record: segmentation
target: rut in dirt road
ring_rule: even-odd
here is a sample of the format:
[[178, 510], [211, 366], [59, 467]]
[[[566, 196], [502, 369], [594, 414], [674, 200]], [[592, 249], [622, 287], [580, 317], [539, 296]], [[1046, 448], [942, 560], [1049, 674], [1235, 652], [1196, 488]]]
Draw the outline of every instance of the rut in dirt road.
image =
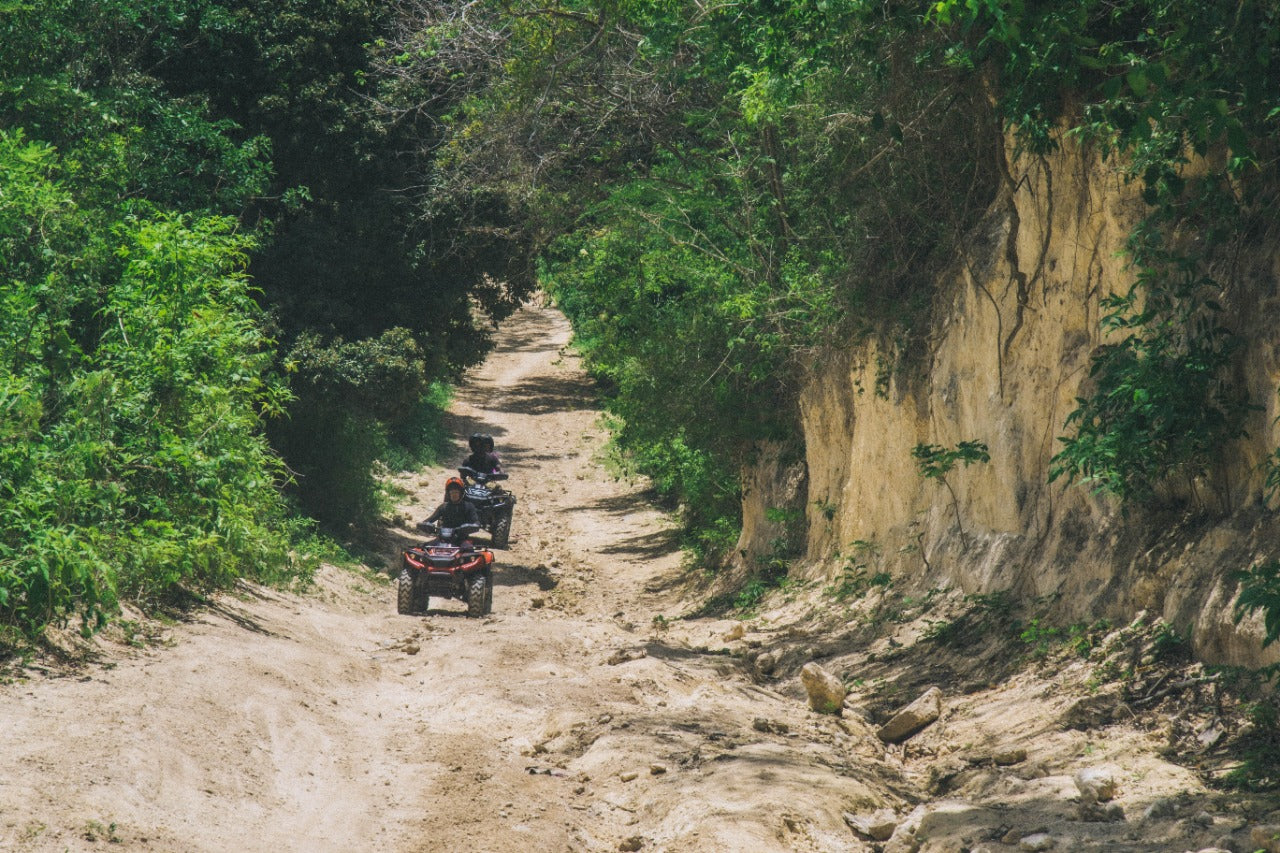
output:
[[[32, 677], [0, 689], [4, 734], [0, 760], [0, 843], [18, 850], [113, 849], [180, 851], [267, 850], [720, 850], [861, 849], [840, 817], [849, 804], [897, 802], [885, 787], [897, 774], [871, 751], [855, 760], [847, 723], [806, 714], [801, 704], [750, 684], [725, 655], [705, 651], [729, 623], [665, 623], [687, 609], [680, 600], [644, 591], [680, 569], [670, 523], [647, 503], [638, 485], [615, 481], [596, 460], [606, 439], [586, 376], [568, 349], [569, 327], [558, 311], [528, 306], [502, 326], [497, 352], [460, 389], [450, 417], [459, 436], [478, 429], [494, 434], [519, 501], [511, 550], [498, 553], [493, 616], [467, 619], [459, 602], [435, 602], [426, 617], [397, 616], [385, 575], [324, 567], [313, 591], [298, 595], [251, 587], [165, 631], [162, 639], [143, 648], [102, 640], [102, 661], [70, 677]], [[405, 523], [424, 517], [438, 500], [446, 468], [401, 477]], [[416, 536], [404, 527], [388, 531], [388, 561]]]

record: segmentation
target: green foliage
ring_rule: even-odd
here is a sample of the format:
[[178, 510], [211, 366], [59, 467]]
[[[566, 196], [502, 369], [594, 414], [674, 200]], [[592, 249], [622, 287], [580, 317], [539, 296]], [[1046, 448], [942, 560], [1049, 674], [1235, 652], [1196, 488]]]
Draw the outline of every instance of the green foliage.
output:
[[86, 631], [99, 626], [121, 594], [152, 600], [180, 585], [211, 586], [244, 576], [270, 578], [290, 569], [289, 528], [278, 489], [283, 472], [262, 435], [262, 418], [280, 412], [288, 393], [272, 372], [272, 343], [263, 332], [262, 315], [242, 271], [250, 241], [226, 218], [181, 216], [130, 204], [128, 211], [96, 206], [92, 191], [81, 204], [77, 173], [45, 145], [27, 141], [20, 132], [0, 132], [0, 257], [7, 280], [0, 303], [0, 406], [4, 411], [0, 473], [0, 622], [29, 635], [69, 613], [80, 612]]
[[864, 540], [857, 540], [850, 544], [854, 552], [847, 557], [836, 581], [823, 592], [839, 602], [860, 598], [873, 588], [890, 586], [892, 582], [891, 575], [878, 568], [881, 551], [879, 544]]
[[[1271, 2], [1181, 2], [1076, 0], [1052, 4], [1028, 4], [1014, 0], [942, 0], [931, 5], [930, 17], [955, 37], [948, 56], [958, 66], [983, 70], [993, 81], [1001, 115], [1030, 149], [1043, 152], [1056, 146], [1063, 131], [1098, 145], [1105, 156], [1117, 155], [1131, 180], [1140, 181], [1151, 212], [1129, 242], [1136, 285], [1104, 302], [1103, 329], [1116, 335], [1093, 358], [1090, 389], [1066, 423], [1073, 431], [1052, 463], [1050, 479], [1065, 475], [1126, 501], [1150, 499], [1158, 483], [1178, 475], [1190, 481], [1206, 471], [1225, 445], [1241, 434], [1248, 400], [1228, 377], [1240, 341], [1219, 321], [1222, 286], [1207, 273], [1231, 244], [1274, 208], [1275, 182], [1258, 179], [1258, 167], [1274, 156], [1278, 113], [1270, 95], [1280, 84], [1280, 8]], [[1197, 233], [1194, 249], [1179, 234]], [[1202, 158], [1194, 171], [1185, 168], [1193, 156]]]
[[303, 506], [321, 522], [333, 528], [369, 523], [386, 508], [374, 464], [391, 453], [390, 430], [392, 424], [399, 435], [407, 435], [430, 407], [428, 395], [432, 392], [415, 339], [407, 329], [391, 329], [377, 338], [348, 342], [338, 339], [326, 343], [313, 333], [301, 336], [288, 353], [286, 364], [292, 375], [291, 386], [298, 397], [287, 418], [272, 425], [274, 443], [288, 459], [295, 474], [294, 488]]
[[912, 448], [912, 455], [916, 460], [918, 473], [923, 477], [936, 480], [947, 488], [955, 513], [963, 547], [967, 550], [968, 544], [960, 513], [958, 498], [952, 486], [946, 477], [955, 467], [957, 463], [961, 463], [966, 467], [978, 462], [985, 463], [991, 461], [986, 443], [975, 441], [962, 441], [953, 449], [948, 449], [942, 446], [921, 443]]
[[[578, 342], [621, 426], [618, 443], [672, 500], [682, 503], [694, 539], [739, 521], [739, 469], [762, 440], [792, 443], [797, 431], [796, 391], [826, 345], [872, 332], [877, 323], [923, 326], [932, 272], [944, 264], [950, 243], [985, 207], [996, 185], [990, 158], [978, 155], [984, 111], [978, 88], [956, 87], [953, 75], [916, 65], [913, 54], [934, 37], [899, 9], [889, 17], [861, 2], [751, 2], [710, 8], [693, 2], [598, 4], [481, 3], [469, 5], [464, 23], [449, 4], [423, 1], [395, 47], [396, 68], [418, 79], [439, 79], [442, 64], [464, 67], [473, 82], [448, 118], [439, 179], [447, 187], [483, 187], [527, 213], [522, 227], [547, 241], [539, 277], [573, 321]], [[907, 334], [902, 356], [909, 357], [915, 338]]]
[[1271, 559], [1257, 563], [1247, 570], [1236, 574], [1235, 579], [1240, 585], [1240, 593], [1235, 605], [1235, 618], [1237, 623], [1247, 615], [1260, 611], [1264, 618], [1264, 648], [1280, 638], [1280, 560]]
[[741, 613], [751, 613], [762, 601], [769, 589], [783, 589], [796, 586], [788, 575], [793, 557], [793, 547], [785, 535], [772, 540], [770, 554], [758, 558], [758, 566], [735, 596], [734, 606]]
[[[11, 5], [0, 17], [0, 127], [19, 127], [57, 148], [82, 205], [127, 206], [143, 200], [167, 210], [232, 215], [256, 238], [249, 267], [285, 352], [298, 349], [338, 370], [355, 346], [384, 347], [386, 333], [410, 328], [419, 372], [441, 382], [481, 359], [492, 342], [488, 321], [508, 315], [533, 286], [531, 248], [494, 221], [513, 218], [502, 203], [477, 206], [465, 191], [435, 194], [428, 202], [406, 187], [432, 186], [436, 145], [421, 138], [451, 107], [428, 91], [436, 80], [402, 86], [403, 76], [379, 65], [394, 21], [388, 6], [375, 0], [55, 0]], [[403, 432], [403, 407], [388, 421], [361, 411], [350, 424], [345, 413], [316, 413], [314, 376], [296, 375], [290, 422], [323, 421], [315, 436], [363, 444], [337, 451], [337, 458], [364, 471], [348, 471], [352, 489], [324, 495], [324, 506], [309, 503], [317, 491], [301, 490], [303, 510], [328, 517], [363, 515], [382, 437]], [[334, 378], [337, 383], [358, 381], [361, 399], [392, 400], [406, 390], [395, 369]], [[300, 471], [334, 450], [332, 443], [308, 446], [304, 431], [279, 432], [289, 465]], [[456, 236], [477, 218], [486, 220], [464, 240]]]
[[1191, 2], [1073, 0], [1037, 5], [1016, 0], [942, 0], [931, 4], [931, 17], [959, 37], [948, 53], [951, 62], [968, 67], [990, 66], [996, 75], [1000, 112], [1036, 150], [1053, 148], [1058, 120], [1071, 111], [1070, 98], [1079, 98], [1078, 115], [1067, 115], [1082, 132], [1104, 143], [1111, 150], [1137, 154], [1139, 168], [1147, 168], [1147, 154], [1165, 160], [1185, 156], [1179, 145], [1202, 155], [1224, 141], [1231, 149], [1228, 166], [1236, 171], [1259, 161], [1257, 130], [1276, 120], [1267, 92], [1274, 92], [1280, 70], [1277, 29], [1280, 10], [1267, 0]]
[[1273, 665], [1259, 669], [1240, 667], [1213, 667], [1213, 677], [1220, 678], [1223, 688], [1236, 702], [1235, 713], [1243, 717], [1244, 723], [1229, 746], [1230, 768], [1218, 781], [1227, 790], [1258, 792], [1273, 792], [1280, 788], [1280, 701], [1276, 689], [1280, 676], [1280, 667]]
[[1223, 378], [1242, 341], [1217, 323], [1219, 286], [1198, 273], [1196, 265], [1186, 259], [1166, 258], [1157, 265], [1158, 248], [1148, 246], [1142, 256], [1147, 259], [1135, 285], [1125, 294], [1104, 298], [1103, 330], [1125, 335], [1094, 356], [1090, 376], [1097, 389], [1088, 397], [1077, 398], [1078, 408], [1069, 415], [1066, 425], [1075, 427], [1074, 435], [1061, 439], [1065, 448], [1052, 459], [1049, 481], [1063, 475], [1093, 485], [1096, 491], [1128, 499], [1149, 499], [1160, 482], [1176, 474], [1190, 480], [1206, 472], [1224, 445], [1241, 435], [1249, 406], [1245, 397]]
[[[1032, 657], [1038, 659], [1043, 659], [1056, 649], [1065, 648], [1080, 657], [1088, 657], [1110, 627], [1106, 620], [1100, 620], [1092, 624], [1081, 622], [1064, 627], [1048, 623], [1037, 617], [1030, 620], [1019, 632], [1019, 639], [1027, 646]], [[1161, 649], [1171, 648], [1167, 635]]]
[[962, 463], [965, 467], [978, 462], [990, 462], [990, 457], [986, 443], [976, 441], [962, 441], [953, 449], [931, 444], [919, 444], [913, 448], [912, 455], [917, 461], [917, 469], [922, 477], [944, 481], [947, 474], [951, 472], [957, 463]]
[[953, 619], [932, 621], [921, 635], [924, 640], [951, 648], [962, 649], [980, 642], [1017, 635], [1022, 631], [1014, 615], [1014, 600], [1008, 591], [1003, 590], [988, 594], [971, 594], [964, 597], [965, 608]]
[[1278, 448], [1268, 456], [1263, 465], [1264, 472], [1263, 495], [1264, 503], [1272, 504], [1280, 493], [1280, 448]]

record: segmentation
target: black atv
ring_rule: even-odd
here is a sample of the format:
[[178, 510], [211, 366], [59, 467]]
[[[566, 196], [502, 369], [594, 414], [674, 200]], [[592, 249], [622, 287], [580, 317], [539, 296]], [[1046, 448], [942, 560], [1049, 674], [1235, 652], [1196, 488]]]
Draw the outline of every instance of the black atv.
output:
[[484, 474], [464, 465], [457, 470], [466, 484], [465, 499], [476, 507], [482, 528], [490, 533], [492, 547], [504, 549], [508, 547], [513, 513], [517, 500], [515, 495], [501, 487], [498, 482], [509, 478], [505, 473]]

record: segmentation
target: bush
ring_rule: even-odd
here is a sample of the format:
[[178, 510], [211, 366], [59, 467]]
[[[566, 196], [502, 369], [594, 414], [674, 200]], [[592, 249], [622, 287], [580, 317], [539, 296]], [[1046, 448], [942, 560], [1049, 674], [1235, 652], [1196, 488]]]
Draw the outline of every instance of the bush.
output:
[[136, 205], [128, 212], [80, 205], [53, 149], [0, 130], [0, 252], [10, 279], [0, 300], [0, 508], [0, 622], [28, 635], [68, 613], [80, 612], [86, 631], [102, 623], [121, 593], [150, 599], [181, 585], [214, 585], [242, 576], [263, 576], [288, 567], [290, 528], [278, 490], [284, 473], [262, 434], [262, 418], [280, 411], [288, 393], [273, 372], [271, 342], [262, 331], [261, 312], [241, 271], [250, 243], [227, 218], [175, 216]]

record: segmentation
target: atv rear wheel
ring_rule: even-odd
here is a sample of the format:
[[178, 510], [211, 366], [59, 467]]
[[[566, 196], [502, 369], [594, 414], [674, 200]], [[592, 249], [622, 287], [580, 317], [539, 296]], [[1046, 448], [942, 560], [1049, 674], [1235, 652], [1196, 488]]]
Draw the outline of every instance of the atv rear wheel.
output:
[[412, 575], [408, 568], [402, 568], [398, 581], [397, 612], [402, 615], [413, 615], [414, 611], [414, 583]]
[[483, 574], [478, 574], [468, 582], [467, 593], [467, 615], [471, 617], [480, 617], [486, 614], [486, 601], [491, 595], [491, 578]]
[[503, 549], [508, 547], [512, 517], [509, 511], [500, 514], [495, 520], [491, 535], [491, 543], [493, 547]]

